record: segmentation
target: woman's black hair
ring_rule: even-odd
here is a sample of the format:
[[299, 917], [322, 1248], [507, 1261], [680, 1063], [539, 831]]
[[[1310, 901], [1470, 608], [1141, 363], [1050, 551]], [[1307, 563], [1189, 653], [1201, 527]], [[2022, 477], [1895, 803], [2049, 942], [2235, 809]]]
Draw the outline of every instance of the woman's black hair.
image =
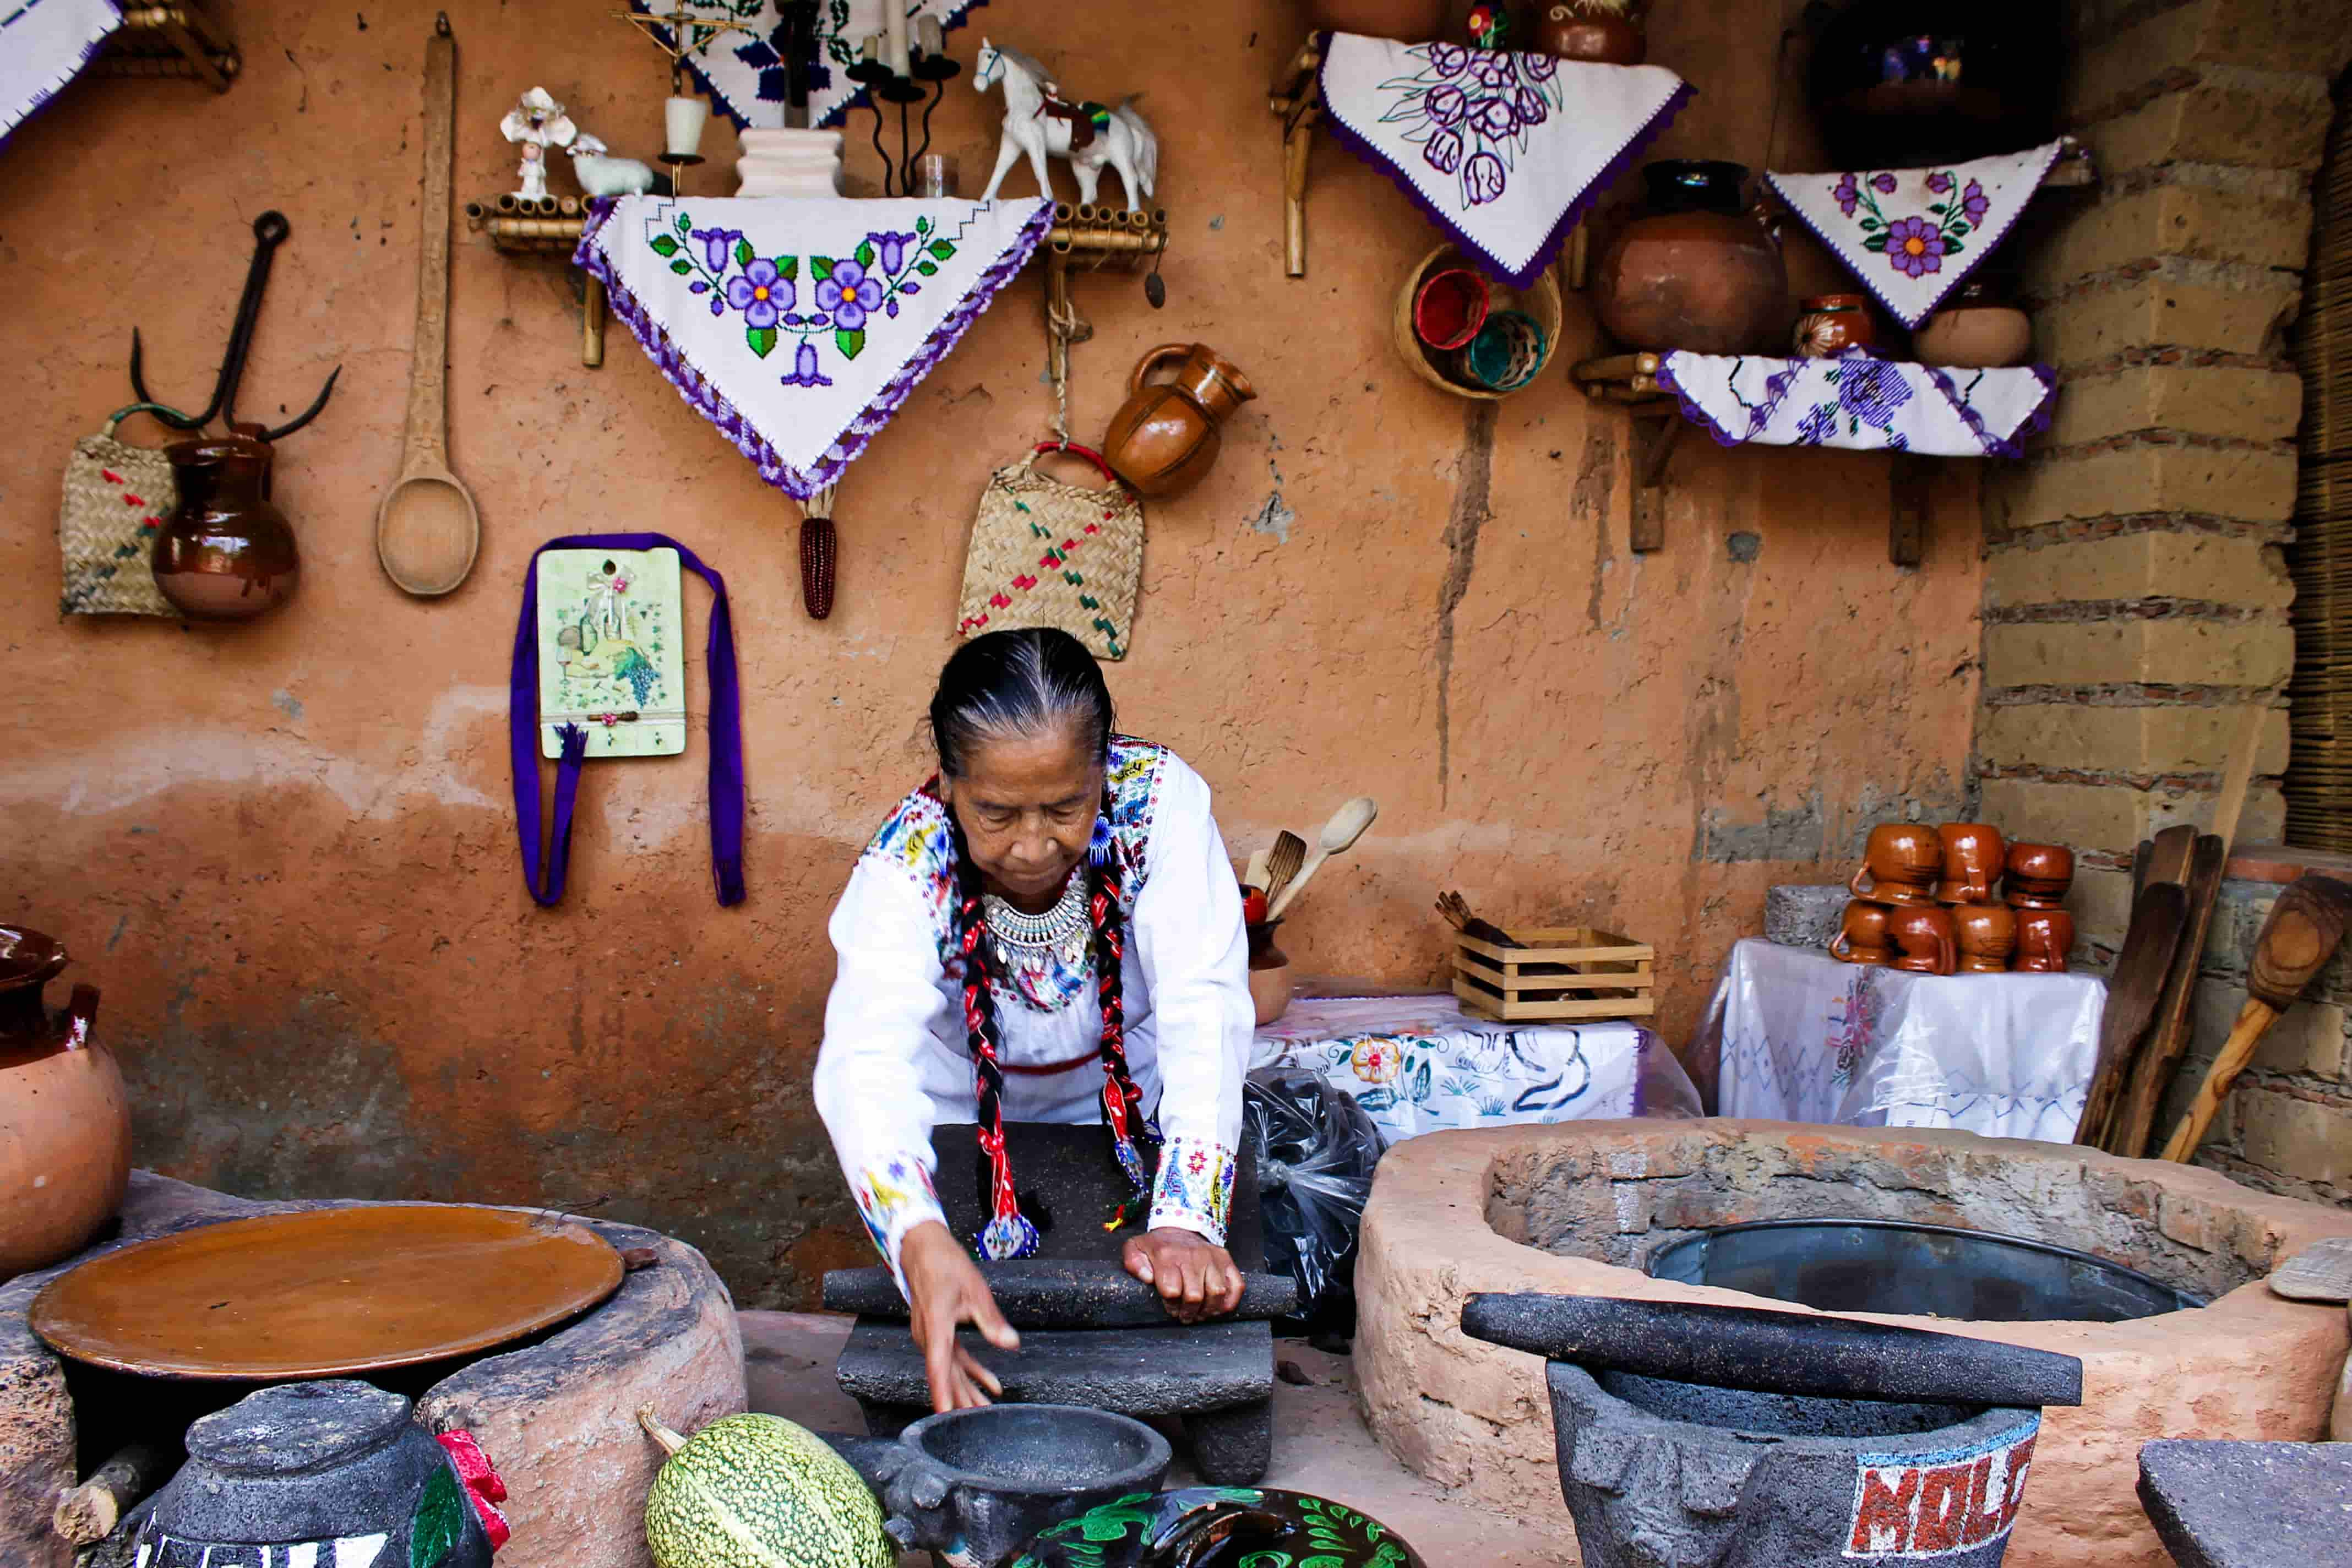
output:
[[[975, 746], [990, 739], [1038, 733], [1058, 722], [1075, 723], [1092, 755], [1107, 763], [1116, 717], [1099, 664], [1076, 638], [1055, 628], [1035, 628], [986, 634], [963, 645], [944, 666], [929, 713], [943, 774], [961, 777]], [[982, 1256], [998, 1259], [1032, 1256], [1042, 1242], [1036, 1226], [1022, 1211], [1006, 1148], [1002, 1104], [1006, 1069], [1000, 1060], [994, 1001], [995, 959], [986, 934], [981, 876], [951, 806], [949, 813], [956, 882], [952, 944], [961, 966], [960, 1006], [974, 1068], [980, 1154], [977, 1174], [983, 1223], [976, 1242]], [[1150, 1176], [1145, 1162], [1159, 1142], [1126, 1060], [1122, 979], [1126, 939], [1121, 870], [1108, 835], [1112, 804], [1108, 788], [1085, 872], [1100, 1024], [1098, 1054], [1105, 1076], [1100, 1097], [1108, 1153], [1130, 1194], [1112, 1223], [1123, 1223], [1148, 1197]]]
[[976, 744], [1011, 735], [1034, 735], [1058, 723], [1072, 723], [1097, 758], [1106, 755], [1116, 721], [1115, 708], [1099, 663], [1077, 638], [1057, 628], [1028, 628], [989, 633], [967, 641], [943, 667], [930, 706], [930, 725], [942, 772], [950, 778], [962, 776]]

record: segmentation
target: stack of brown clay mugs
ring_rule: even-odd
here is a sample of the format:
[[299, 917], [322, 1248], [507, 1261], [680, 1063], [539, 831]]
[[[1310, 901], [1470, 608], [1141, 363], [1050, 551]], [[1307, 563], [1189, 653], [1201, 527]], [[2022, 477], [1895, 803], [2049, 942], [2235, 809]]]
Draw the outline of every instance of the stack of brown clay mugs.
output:
[[[2022, 843], [2005, 846], [2000, 832], [1987, 824], [1880, 824], [1870, 834], [1864, 861], [1848, 884], [1853, 895], [1829, 951], [1839, 960], [1861, 965], [1884, 964], [1919, 973], [2064, 973], [2074, 939], [2074, 917], [2061, 906], [2074, 875], [2074, 854], [2061, 846]], [[2006, 882], [2005, 902], [1995, 898], [1995, 885]]]

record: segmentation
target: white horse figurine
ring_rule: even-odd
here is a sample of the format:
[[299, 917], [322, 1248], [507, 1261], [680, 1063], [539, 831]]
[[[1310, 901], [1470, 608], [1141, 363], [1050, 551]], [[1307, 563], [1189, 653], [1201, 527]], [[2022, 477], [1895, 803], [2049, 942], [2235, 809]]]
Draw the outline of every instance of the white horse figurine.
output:
[[1053, 195], [1046, 161], [1048, 154], [1068, 161], [1080, 185], [1082, 202], [1094, 205], [1102, 170], [1107, 163], [1118, 174], [1129, 206], [1148, 206], [1156, 183], [1158, 148], [1155, 133], [1128, 100], [1110, 110], [1107, 123], [1092, 127], [1092, 139], [1074, 153], [1071, 146], [1077, 121], [1070, 115], [1086, 113], [1086, 106], [1067, 104], [1045, 68], [1025, 56], [982, 39], [974, 79], [975, 89], [983, 93], [1002, 82], [1006, 109], [997, 164], [982, 200], [992, 202], [1013, 163], [1025, 152], [1043, 195]]

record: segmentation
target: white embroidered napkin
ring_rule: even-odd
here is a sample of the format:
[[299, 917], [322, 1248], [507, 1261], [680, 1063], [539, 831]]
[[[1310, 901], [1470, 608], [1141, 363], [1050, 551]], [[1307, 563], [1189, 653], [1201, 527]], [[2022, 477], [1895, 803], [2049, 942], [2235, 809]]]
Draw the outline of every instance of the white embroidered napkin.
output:
[[1624, 67], [1562, 61], [1545, 54], [1479, 50], [1444, 42], [1415, 46], [1342, 33], [1327, 39], [1319, 79], [1328, 122], [1342, 142], [1390, 177], [1442, 230], [1517, 288], [1533, 283], [1591, 203], [1669, 123], [1694, 90], [1674, 73], [1658, 67]]
[[2023, 436], [2046, 426], [2056, 383], [2048, 366], [1993, 369], [1951, 369], [1882, 360], [1857, 349], [1837, 358], [1794, 359], [1696, 354], [1676, 350], [1661, 355], [1656, 383], [1678, 396], [1685, 416], [1706, 427], [1717, 442], [1899, 450], [1926, 455], [2020, 458]]
[[[718, 110], [730, 118], [738, 128], [784, 126], [787, 92], [783, 53], [786, 38], [780, 0], [704, 0], [698, 14], [741, 22], [751, 30], [724, 34], [684, 60]], [[846, 68], [857, 61], [859, 42], [883, 29], [883, 0], [833, 0], [818, 5], [814, 24], [815, 49], [809, 90], [809, 126], [818, 128], [839, 126], [852, 104], [865, 102], [865, 89], [846, 77]], [[908, 18], [933, 17], [948, 29], [961, 26], [964, 13], [987, 0], [903, 0]], [[632, 10], [647, 15], [677, 10], [679, 0], [629, 0]]]
[[114, 0], [0, 0], [0, 138], [4, 138], [80, 72], [106, 38], [121, 25], [121, 15]]
[[1038, 197], [985, 204], [959, 199], [674, 198], [646, 195], [597, 202], [573, 261], [606, 282], [614, 311], [683, 396], [752, 460], [764, 480], [803, 500], [834, 482], [1023, 265], [1050, 226], [1053, 202]]
[[1766, 179], [1775, 193], [1898, 320], [1915, 329], [1997, 247], [2065, 148], [2061, 140], [2015, 154], [1934, 168], [1817, 174], [1767, 173]]

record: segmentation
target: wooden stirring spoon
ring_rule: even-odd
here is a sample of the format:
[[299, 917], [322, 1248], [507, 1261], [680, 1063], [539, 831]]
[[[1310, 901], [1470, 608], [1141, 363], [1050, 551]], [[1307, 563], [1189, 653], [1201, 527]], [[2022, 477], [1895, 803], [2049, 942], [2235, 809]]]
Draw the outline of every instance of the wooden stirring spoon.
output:
[[1304, 840], [1286, 829], [1280, 830], [1267, 853], [1266, 872], [1267, 880], [1263, 886], [1270, 903], [1278, 898], [1298, 872], [1305, 859], [1307, 847]]
[[1268, 921], [1278, 920], [1323, 864], [1335, 855], [1347, 851], [1371, 825], [1378, 814], [1377, 803], [1369, 797], [1358, 797], [1342, 804], [1319, 834], [1317, 848], [1268, 910]]
[[446, 14], [439, 14], [426, 48], [423, 133], [425, 146], [417, 312], [403, 469], [378, 509], [376, 541], [381, 565], [397, 586], [415, 596], [438, 596], [457, 588], [471, 570], [479, 544], [478, 513], [469, 490], [449, 468], [446, 451], [446, 344], [456, 49]]

